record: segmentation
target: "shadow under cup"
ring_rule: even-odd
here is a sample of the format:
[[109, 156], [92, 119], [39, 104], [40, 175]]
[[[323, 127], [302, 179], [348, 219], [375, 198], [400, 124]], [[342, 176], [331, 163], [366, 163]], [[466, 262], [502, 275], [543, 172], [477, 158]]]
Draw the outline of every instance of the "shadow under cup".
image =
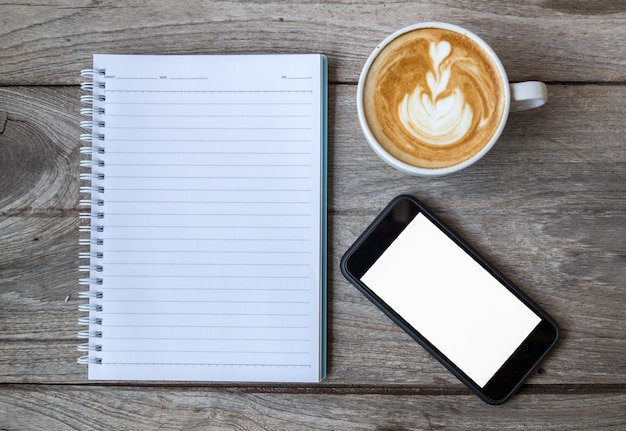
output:
[[370, 146], [388, 164], [408, 174], [427, 176], [445, 175], [462, 169], [474, 163], [488, 152], [500, 136], [507, 120], [511, 102], [511, 92], [505, 70], [494, 51], [478, 36], [458, 26], [441, 23], [423, 23], [404, 28], [392, 34], [376, 47], [368, 59], [360, 75], [357, 94], [357, 105], [360, 124]]

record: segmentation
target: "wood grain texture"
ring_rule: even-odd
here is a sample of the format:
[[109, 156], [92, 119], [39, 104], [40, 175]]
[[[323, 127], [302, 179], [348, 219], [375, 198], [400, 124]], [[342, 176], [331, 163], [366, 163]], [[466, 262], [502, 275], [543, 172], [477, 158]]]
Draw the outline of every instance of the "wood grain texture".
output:
[[[624, 102], [626, 98], [626, 1], [588, 2], [583, 0], [473, 1], [273, 1], [253, 2], [192, 0], [179, 7], [163, 1], [70, 1], [18, 3], [0, 0], [0, 352], [0, 429], [121, 429], [315, 429], [404, 430], [449, 429], [622, 430], [626, 428], [626, 318], [623, 310], [626, 299], [626, 132]], [[79, 69], [90, 67], [92, 53], [178, 54], [324, 52], [329, 56], [329, 273], [328, 378], [320, 385], [248, 385], [87, 381], [86, 368], [76, 365], [78, 268], [79, 107]], [[338, 264], [341, 255], [391, 198], [402, 192], [416, 195], [558, 320], [564, 333], [559, 346], [509, 403], [496, 408], [485, 405], [341, 277]], [[355, 105], [356, 83], [364, 61], [376, 44], [392, 31], [412, 23], [432, 20], [454, 22], [479, 34], [498, 52], [512, 81], [537, 79], [549, 82], [549, 103], [540, 109], [512, 114], [498, 145], [477, 164], [455, 175], [429, 179], [406, 176], [385, 165], [368, 147], [359, 128]]]
[[622, 430], [626, 419], [626, 395], [618, 393], [596, 394], [581, 393], [532, 395], [521, 392], [514, 402], [497, 408], [489, 407], [471, 395], [447, 395], [425, 390], [402, 394], [391, 394], [369, 389], [338, 390], [321, 393], [315, 390], [265, 389], [260, 391], [234, 387], [221, 389], [199, 388], [153, 387], [146, 389], [131, 387], [115, 387], [37, 386], [21, 385], [0, 388], [0, 429], [108, 430], [112, 429], [223, 430], [235, 429], [256, 430], [357, 430], [398, 431], [443, 429], [466, 430], [500, 430], [518, 426], [528, 430]]
[[0, 216], [29, 215], [52, 216], [63, 216], [69, 211], [73, 217], [77, 215], [76, 210], [79, 184], [78, 180], [79, 146], [77, 138], [82, 132], [78, 126], [80, 105], [79, 92], [76, 88], [14, 87], [0, 87], [0, 109], [2, 124], [0, 138]]
[[51, 4], [28, 4], [3, 2], [0, 32], [0, 85], [53, 85], [78, 83], [77, 69], [89, 66], [92, 53], [188, 54], [239, 53], [325, 52], [330, 58], [330, 77], [332, 81], [355, 82], [366, 58], [378, 42], [397, 29], [416, 22], [439, 21], [457, 23], [482, 36], [499, 54], [513, 81], [539, 79], [553, 82], [574, 81], [594, 81], [623, 82], [626, 76], [626, 47], [622, 42], [626, 33], [626, 7], [623, 0], [609, 2], [555, 1], [502, 2], [496, 1], [424, 1], [420, 2], [388, 1], [285, 2], [189, 1], [181, 8], [156, 0], [138, 3], [131, 1], [77, 1], [66, 0]]

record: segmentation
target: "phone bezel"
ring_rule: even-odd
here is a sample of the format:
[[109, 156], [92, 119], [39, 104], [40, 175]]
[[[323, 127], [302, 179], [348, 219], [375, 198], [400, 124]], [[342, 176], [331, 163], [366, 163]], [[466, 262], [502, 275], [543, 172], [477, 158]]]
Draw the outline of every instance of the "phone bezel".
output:
[[[348, 250], [341, 259], [341, 270], [345, 277], [381, 310], [420, 344], [483, 400], [490, 404], [502, 404], [513, 395], [549, 352], [557, 343], [560, 332], [558, 325], [552, 318], [475, 250], [463, 240], [413, 196], [401, 195], [392, 200]], [[542, 319], [540, 323], [487, 383], [483, 388], [479, 386], [423, 336], [361, 281], [362, 277], [378, 258], [395, 240], [414, 217], [419, 213], [423, 215], [458, 245], [524, 304]]]

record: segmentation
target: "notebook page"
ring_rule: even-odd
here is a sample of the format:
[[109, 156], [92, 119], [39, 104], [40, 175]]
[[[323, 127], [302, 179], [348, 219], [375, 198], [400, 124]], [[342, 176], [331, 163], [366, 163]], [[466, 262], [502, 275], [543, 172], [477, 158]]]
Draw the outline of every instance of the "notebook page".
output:
[[104, 173], [101, 231], [91, 234], [102, 242], [100, 263], [103, 298], [92, 300], [103, 308], [90, 316], [101, 319], [101, 364], [89, 364], [89, 379], [316, 382], [320, 380], [320, 348], [322, 216], [322, 72], [320, 55], [234, 56], [129, 56], [95, 55], [94, 69], [105, 69], [104, 88], [95, 90], [106, 97], [103, 128], [105, 153], [93, 156], [105, 164], [93, 170]]

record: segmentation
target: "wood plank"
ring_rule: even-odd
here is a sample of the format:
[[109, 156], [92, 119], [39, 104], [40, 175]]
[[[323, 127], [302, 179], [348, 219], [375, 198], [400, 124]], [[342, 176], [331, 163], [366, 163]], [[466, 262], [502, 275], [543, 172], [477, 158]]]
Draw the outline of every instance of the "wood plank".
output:
[[399, 0], [384, 2], [341, 2], [325, 3], [257, 2], [244, 4], [235, 1], [205, 2], [199, 0], [186, 2], [184, 8], [175, 8], [156, 0], [143, 2], [140, 8], [133, 1], [111, 2], [94, 7], [90, 2], [66, 0], [54, 3], [3, 4], [0, 32], [0, 85], [45, 85], [78, 84], [78, 70], [90, 66], [92, 52], [163, 54], [324, 52], [329, 55], [331, 81], [355, 82], [366, 58], [378, 42], [397, 29], [416, 22], [437, 20], [461, 24], [485, 38], [499, 54], [513, 81], [537, 79], [553, 82], [574, 81], [598, 81], [623, 82], [626, 76], [626, 47], [622, 42], [626, 25], [626, 11], [621, 2], [527, 2], [521, 6], [520, 2], [426, 1], [416, 4]]
[[397, 394], [380, 391], [375, 388], [326, 390], [277, 388], [255, 389], [246, 388], [164, 387], [137, 388], [133, 387], [118, 387], [36, 386], [21, 385], [0, 387], [0, 429], [106, 430], [115, 429], [225, 430], [230, 429], [263, 430], [273, 429], [288, 430], [315, 429], [408, 430], [443, 429], [468, 430], [499, 430], [517, 427], [534, 430], [623, 430], [626, 420], [626, 395], [622, 390], [604, 393], [534, 393], [526, 390], [504, 405], [497, 407], [488, 406], [472, 395], [451, 395], [418, 389]]
[[52, 216], [77, 215], [79, 146], [78, 136], [83, 132], [79, 127], [80, 95], [76, 88], [16, 88], [0, 88], [0, 120], [4, 119], [0, 128], [0, 150], [3, 154], [0, 158], [0, 215], [29, 215]]

